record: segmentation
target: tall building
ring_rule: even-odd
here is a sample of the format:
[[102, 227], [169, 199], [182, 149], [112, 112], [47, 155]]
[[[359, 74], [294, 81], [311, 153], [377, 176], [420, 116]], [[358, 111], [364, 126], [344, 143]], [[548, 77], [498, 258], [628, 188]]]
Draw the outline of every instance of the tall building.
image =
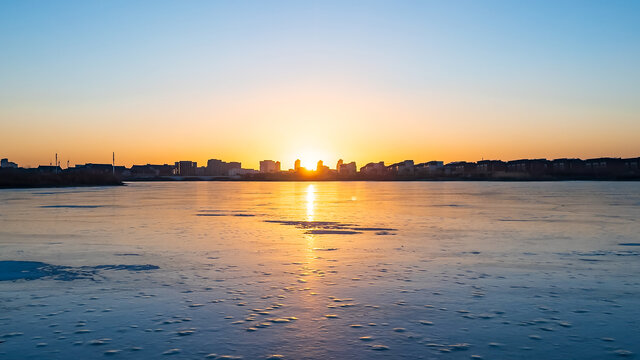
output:
[[369, 163], [359, 169], [361, 173], [367, 176], [381, 176], [386, 174], [387, 172], [387, 168], [384, 163], [385, 162], [381, 161], [377, 163]]
[[262, 160], [264, 161], [260, 161], [260, 173], [275, 173], [280, 171], [280, 164], [279, 160], [278, 162], [271, 160]]
[[355, 162], [351, 162], [346, 164], [341, 164], [339, 161], [338, 165], [338, 169], [337, 167], [338, 174], [345, 176], [352, 176], [356, 175], [357, 169], [356, 164]]
[[300, 159], [296, 159], [294, 165], [294, 169], [296, 172], [300, 170], [301, 166], [301, 161]]
[[321, 160], [319, 160], [317, 164], [316, 172], [319, 174], [324, 174], [329, 172], [329, 167], [323, 165], [323, 161]]
[[195, 176], [196, 174], [197, 162], [187, 161], [177, 161], [179, 162], [175, 162], [175, 175], [186, 176]]
[[210, 159], [207, 163], [206, 172], [205, 170], [206, 175], [213, 176], [229, 176], [231, 169], [241, 169], [241, 162], [225, 162], [221, 160], [215, 159]]
[[341, 159], [339, 159], [337, 163], [336, 168], [337, 172], [340, 173], [340, 168], [342, 164], [343, 166], [343, 160]]
[[240, 169], [241, 167], [241, 162], [229, 162], [227, 163], [226, 163], [229, 170], [234, 169]]
[[387, 168], [391, 173], [396, 175], [405, 176], [412, 175], [414, 172], [414, 164], [413, 160], [404, 160], [404, 161], [393, 164], [388, 166]]
[[209, 159], [207, 162], [207, 169], [206, 174], [212, 176], [218, 176], [223, 175], [223, 161], [218, 159]]

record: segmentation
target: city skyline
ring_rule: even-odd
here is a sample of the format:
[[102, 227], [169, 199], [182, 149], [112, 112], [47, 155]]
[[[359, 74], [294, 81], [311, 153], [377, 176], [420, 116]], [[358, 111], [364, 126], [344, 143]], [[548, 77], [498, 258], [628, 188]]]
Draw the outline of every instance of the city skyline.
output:
[[308, 163], [320, 159], [332, 164], [342, 156], [363, 164], [371, 159], [426, 161], [435, 158], [448, 162], [486, 158], [631, 157], [640, 153], [640, 70], [639, 24], [636, 18], [640, 4], [633, 2], [545, 2], [507, 4], [497, 1], [430, 2], [334, 1], [307, 3], [279, 1], [265, 3], [195, 2], [180, 5], [169, 2], [124, 2], [94, 3], [70, 1], [33, 6], [20, 1], [0, 4], [0, 43], [6, 56], [0, 57], [0, 131], [3, 135], [0, 153], [20, 163], [33, 166], [50, 162], [55, 151], [75, 163], [109, 162], [112, 150], [123, 165], [192, 159], [203, 163], [211, 153], [257, 168], [260, 160], [251, 153], [257, 148], [265, 158], [281, 159], [283, 167], [290, 168], [297, 157]]
[[[505, 162], [545, 160], [543, 161], [566, 160], [577, 160], [581, 161], [599, 159], [620, 159], [627, 160], [640, 158], [637, 154], [633, 156], [611, 156], [603, 155], [591, 157], [580, 157], [564, 156], [548, 158], [544, 157], [527, 157], [512, 159], [486, 158], [476, 159], [457, 159], [453, 161], [445, 161], [441, 159], [431, 158], [427, 160], [412, 160], [416, 157], [409, 157], [396, 161], [390, 161], [382, 159], [359, 162], [349, 160], [345, 161], [342, 156], [334, 162], [327, 162], [322, 159], [310, 160], [304, 162], [299, 158], [295, 159], [290, 167], [282, 164], [287, 164], [277, 159], [264, 159], [258, 161], [258, 166], [253, 167], [240, 161], [214, 158], [209, 157], [206, 161], [183, 160], [150, 162], [143, 162], [128, 164], [118, 163], [115, 152], [111, 154], [111, 162], [103, 161], [72, 162], [55, 153], [53, 157], [54, 161], [32, 165], [20, 163], [9, 157], [3, 157], [2, 161], [14, 165], [6, 167], [35, 168], [42, 166], [58, 166], [62, 169], [94, 164], [101, 165], [105, 164], [128, 168], [135, 166], [156, 165], [165, 165], [179, 167], [178, 163], [193, 163], [194, 167], [207, 168], [212, 166], [230, 166], [240, 168], [244, 170], [255, 170], [261, 172], [266, 167], [275, 166], [266, 172], [282, 172], [303, 170], [313, 172], [323, 166], [328, 169], [337, 170], [341, 165], [354, 164], [358, 169], [364, 165], [381, 163], [388, 166], [409, 161], [416, 164], [422, 164], [432, 162], [438, 162], [444, 164], [469, 163], [475, 163], [483, 161], [494, 161]], [[271, 165], [263, 163], [272, 163]]]
[[187, 160], [178, 161], [173, 164], [141, 164], [128, 167], [118, 165], [89, 163], [65, 167], [46, 165], [35, 168], [23, 168], [5, 158], [0, 159], [0, 188], [19, 187], [108, 185], [123, 185], [127, 182], [144, 181], [460, 181], [546, 181], [591, 180], [631, 181], [640, 179], [640, 157], [631, 158], [553, 159], [523, 159], [511, 161], [487, 160], [472, 162], [463, 161], [447, 163], [436, 160], [420, 163], [409, 160], [386, 165], [384, 161], [367, 163], [359, 168], [355, 162], [344, 162], [341, 158], [334, 168], [320, 160], [316, 164], [315, 169], [302, 167], [299, 159], [295, 161], [294, 169], [282, 169], [279, 161], [261, 160], [259, 170], [244, 168], [240, 162], [228, 162], [218, 159], [209, 159], [206, 165]]

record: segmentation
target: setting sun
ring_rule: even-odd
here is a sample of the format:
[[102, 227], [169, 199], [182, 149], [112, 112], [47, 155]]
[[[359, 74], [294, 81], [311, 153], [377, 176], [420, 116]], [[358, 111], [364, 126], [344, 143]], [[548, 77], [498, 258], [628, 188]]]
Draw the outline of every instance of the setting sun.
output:
[[326, 164], [331, 160], [333, 160], [333, 157], [329, 155], [326, 151], [322, 151], [314, 149], [308, 149], [297, 154], [299, 155], [295, 158], [300, 160], [300, 166], [305, 168], [309, 170], [315, 170], [317, 166], [318, 161], [321, 160]]

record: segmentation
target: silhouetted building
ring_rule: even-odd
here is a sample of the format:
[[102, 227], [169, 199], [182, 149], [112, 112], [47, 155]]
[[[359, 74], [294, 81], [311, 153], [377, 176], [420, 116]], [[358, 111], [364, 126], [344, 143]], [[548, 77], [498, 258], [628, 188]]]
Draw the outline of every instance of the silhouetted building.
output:
[[325, 174], [329, 172], [329, 167], [323, 165], [323, 161], [321, 160], [319, 160], [317, 164], [316, 171], [319, 174]]
[[555, 159], [551, 161], [551, 170], [554, 174], [567, 175], [577, 175], [585, 172], [585, 163], [583, 160], [574, 158], [571, 159], [567, 158], [563, 158], [559, 159]]
[[449, 176], [451, 176], [455, 174], [457, 167], [458, 162], [450, 162], [452, 163], [448, 163], [443, 166], [443, 171], [444, 175]]
[[589, 159], [585, 160], [585, 168], [587, 172], [604, 175], [604, 174], [608, 174], [619, 173], [624, 171], [625, 166], [624, 161], [620, 158], [612, 158], [605, 157], [599, 158]]
[[159, 170], [155, 169], [149, 165], [132, 165], [131, 169], [130, 167], [131, 176], [137, 178], [146, 178], [159, 176]]
[[[77, 164], [70, 170], [75, 171], [79, 171], [95, 173], [106, 174], [110, 174], [114, 172], [114, 166], [111, 164], [103, 164], [85, 163], [87, 164], [79, 165]], [[124, 169], [124, 167], [120, 167], [121, 173]]]
[[233, 169], [241, 169], [241, 162], [225, 162], [221, 160], [215, 159], [209, 159], [207, 165], [205, 174], [211, 176], [229, 176], [229, 172]]
[[233, 167], [235, 168], [230, 169], [228, 175], [231, 177], [238, 177], [242, 176], [255, 174], [259, 173], [259, 171], [254, 169], [249, 169], [237, 168]]
[[381, 161], [376, 163], [371, 162], [360, 168], [360, 173], [366, 176], [382, 176], [386, 174], [387, 172], [387, 168], [384, 163], [385, 162]]
[[18, 166], [16, 163], [8, 161], [8, 159], [6, 158], [4, 158], [0, 160], [0, 168], [17, 168]]
[[443, 171], [444, 163], [441, 161], [428, 161], [430, 162], [421, 163], [414, 166], [414, 170], [416, 174], [420, 175], [431, 176], [440, 175]]
[[639, 174], [640, 172], [640, 157], [635, 157], [637, 158], [633, 158], [623, 159], [625, 170], [627, 173], [634, 174]]
[[126, 177], [130, 176], [131, 173], [129, 169], [128, 169], [124, 166], [114, 166], [113, 169], [113, 173], [117, 176], [122, 177]]
[[463, 161], [453, 162], [444, 165], [443, 170], [445, 175], [450, 176], [469, 176], [475, 173], [477, 165], [476, 163], [467, 162]]
[[301, 169], [301, 161], [300, 159], [296, 159], [294, 163], [294, 171], [297, 172]]
[[168, 176], [173, 175], [174, 171], [174, 166], [166, 164], [160, 165], [156, 165], [149, 164], [145, 165], [133, 165], [130, 170], [131, 176], [135, 178], [145, 178], [161, 176]]
[[336, 168], [337, 172], [340, 173], [340, 166], [344, 164], [343, 160], [341, 159], [339, 159], [337, 163]]
[[174, 172], [175, 175], [184, 176], [195, 176], [196, 174], [197, 162], [187, 161], [179, 161], [175, 163]]
[[406, 161], [399, 162], [388, 166], [387, 168], [389, 172], [395, 175], [400, 176], [406, 176], [413, 175], [414, 171], [414, 161], [412, 160], [404, 160]]
[[225, 170], [223, 164], [224, 163], [222, 160], [214, 159], [209, 159], [207, 163], [207, 175], [216, 176], [220, 176], [224, 174]]
[[123, 166], [114, 166], [111, 164], [100, 164], [88, 163], [81, 165], [77, 164], [73, 167], [66, 170], [72, 173], [98, 174], [103, 175], [109, 175], [113, 174], [119, 177], [127, 177], [131, 175], [131, 171]]
[[486, 175], [492, 174], [496, 174], [503, 173], [507, 171], [507, 165], [504, 161], [498, 160], [482, 160], [477, 162], [476, 173]]
[[175, 169], [175, 166], [166, 164], [161, 164], [163, 165], [148, 165], [157, 170], [158, 170], [160, 176], [169, 176], [173, 174]]
[[520, 159], [520, 160], [507, 161], [507, 171], [514, 173], [522, 173], [534, 176], [538, 176], [546, 174], [548, 171], [550, 162], [545, 159]]
[[39, 167], [38, 165], [37, 171], [43, 173], [60, 173], [62, 170], [60, 166], [44, 165], [40, 165]]
[[228, 162], [227, 165], [228, 171], [232, 170], [237, 168], [238, 169], [242, 168], [241, 163], [242, 162]]
[[357, 171], [356, 163], [355, 162], [351, 162], [346, 164], [342, 163], [341, 164], [342, 160], [341, 159], [338, 163], [337, 173], [341, 176], [355, 176]]
[[264, 160], [260, 162], [260, 173], [275, 173], [280, 172], [280, 161]]

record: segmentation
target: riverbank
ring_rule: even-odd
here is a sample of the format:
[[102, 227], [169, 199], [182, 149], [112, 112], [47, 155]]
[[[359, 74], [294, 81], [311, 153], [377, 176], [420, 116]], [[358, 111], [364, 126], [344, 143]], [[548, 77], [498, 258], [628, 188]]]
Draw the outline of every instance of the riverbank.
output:
[[2, 169], [0, 172], [0, 189], [22, 188], [68, 187], [87, 186], [123, 186], [124, 184], [121, 180], [112, 174], [96, 173], [65, 172], [57, 173], [42, 173], [34, 171], [27, 171], [16, 169]]
[[357, 176], [349, 177], [302, 176], [269, 176], [270, 174], [259, 174], [259, 175], [240, 177], [184, 176], [160, 176], [156, 177], [124, 178], [123, 180], [129, 182], [173, 182], [214, 181], [233, 182], [235, 181], [244, 182], [325, 182], [380, 181], [391, 182], [395, 181], [442, 182], [476, 181], [485, 182], [508, 182], [573, 181], [640, 181], [640, 176], [600, 176], [596, 175], [592, 176], [516, 176], [506, 177], [472, 176], [448, 177], [443, 176], [431, 177], [384, 176], [376, 177]]

